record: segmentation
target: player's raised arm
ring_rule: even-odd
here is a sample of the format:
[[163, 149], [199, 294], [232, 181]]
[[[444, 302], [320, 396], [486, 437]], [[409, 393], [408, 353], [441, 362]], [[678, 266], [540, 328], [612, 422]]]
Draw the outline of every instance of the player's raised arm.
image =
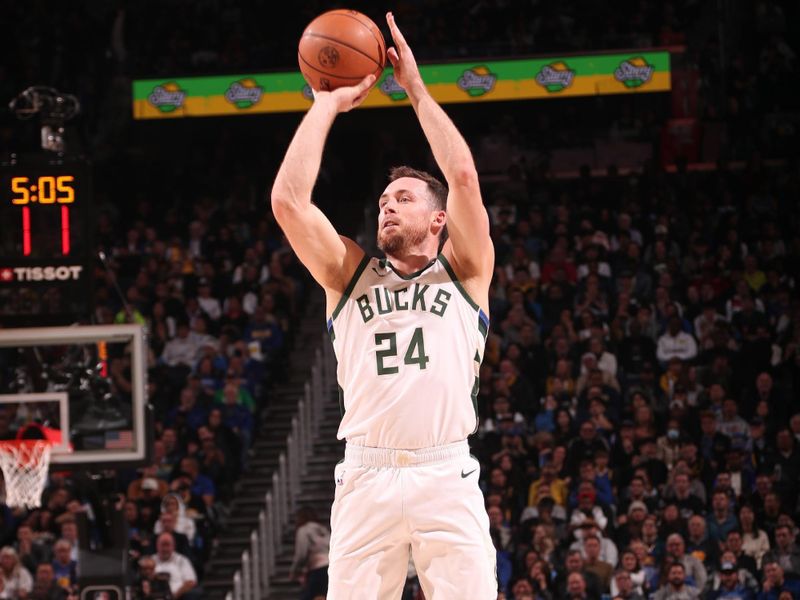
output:
[[[481, 198], [477, 173], [469, 147], [449, 117], [430, 95], [420, 75], [413, 53], [396, 24], [392, 13], [387, 13], [387, 21], [396, 46], [387, 52], [394, 69], [395, 78], [406, 91], [432, 150], [434, 157], [448, 184], [447, 223], [454, 269], [462, 280], [475, 280], [479, 289], [488, 287], [494, 265], [494, 253], [490, 235], [489, 219]], [[482, 304], [483, 298], [475, 298]]]
[[363, 102], [376, 78], [370, 74], [356, 86], [339, 88], [332, 92], [323, 91], [315, 92], [314, 103], [302, 121], [289, 146], [272, 188], [271, 203], [275, 217], [301, 261], [309, 270], [317, 282], [331, 292], [342, 292], [364, 253], [353, 241], [338, 235], [330, 221], [311, 201], [311, 196], [319, 171], [324, 146], [328, 133], [337, 114], [351, 110]]

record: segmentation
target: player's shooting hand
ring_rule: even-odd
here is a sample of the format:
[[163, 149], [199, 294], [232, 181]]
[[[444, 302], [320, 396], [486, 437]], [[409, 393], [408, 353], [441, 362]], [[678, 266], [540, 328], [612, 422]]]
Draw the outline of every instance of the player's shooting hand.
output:
[[348, 112], [361, 104], [367, 96], [376, 79], [374, 74], [370, 74], [364, 78], [361, 82], [353, 86], [341, 87], [331, 91], [313, 90], [315, 103], [324, 103], [329, 102], [338, 113]]
[[398, 84], [402, 86], [411, 97], [421, 88], [424, 89], [424, 84], [420, 75], [415, 58], [410, 48], [403, 35], [396, 24], [393, 14], [390, 11], [386, 16], [387, 22], [389, 26], [395, 46], [388, 49], [387, 54], [394, 69], [394, 77]]

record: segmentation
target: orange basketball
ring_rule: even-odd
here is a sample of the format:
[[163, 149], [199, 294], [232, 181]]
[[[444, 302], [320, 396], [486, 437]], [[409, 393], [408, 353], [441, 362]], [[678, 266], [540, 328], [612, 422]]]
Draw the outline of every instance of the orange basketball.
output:
[[313, 20], [306, 28], [299, 43], [298, 58], [300, 69], [309, 85], [315, 90], [333, 90], [339, 87], [350, 86], [358, 83], [367, 75], [374, 74], [377, 80], [383, 70], [386, 58], [386, 45], [381, 31], [371, 19], [356, 10], [338, 9], [324, 13]]

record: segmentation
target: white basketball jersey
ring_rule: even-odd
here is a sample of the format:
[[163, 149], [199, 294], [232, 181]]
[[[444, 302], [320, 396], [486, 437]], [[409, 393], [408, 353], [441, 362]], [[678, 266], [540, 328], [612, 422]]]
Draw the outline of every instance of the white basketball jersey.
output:
[[423, 269], [409, 276], [399, 274], [386, 259], [364, 257], [328, 322], [328, 327], [338, 361], [337, 374], [342, 396], [343, 416], [337, 436], [355, 445], [401, 449], [415, 449], [447, 444], [463, 440], [476, 429], [478, 378], [488, 327], [488, 318], [462, 287], [444, 256], [440, 255]]

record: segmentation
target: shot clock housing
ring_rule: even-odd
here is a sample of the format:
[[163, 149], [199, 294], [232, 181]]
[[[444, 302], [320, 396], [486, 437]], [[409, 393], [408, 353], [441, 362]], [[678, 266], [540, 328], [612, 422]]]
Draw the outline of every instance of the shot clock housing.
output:
[[91, 171], [89, 163], [81, 158], [67, 158], [50, 155], [15, 156], [0, 163], [0, 325], [7, 327], [62, 325], [87, 320], [91, 311], [94, 254]]

